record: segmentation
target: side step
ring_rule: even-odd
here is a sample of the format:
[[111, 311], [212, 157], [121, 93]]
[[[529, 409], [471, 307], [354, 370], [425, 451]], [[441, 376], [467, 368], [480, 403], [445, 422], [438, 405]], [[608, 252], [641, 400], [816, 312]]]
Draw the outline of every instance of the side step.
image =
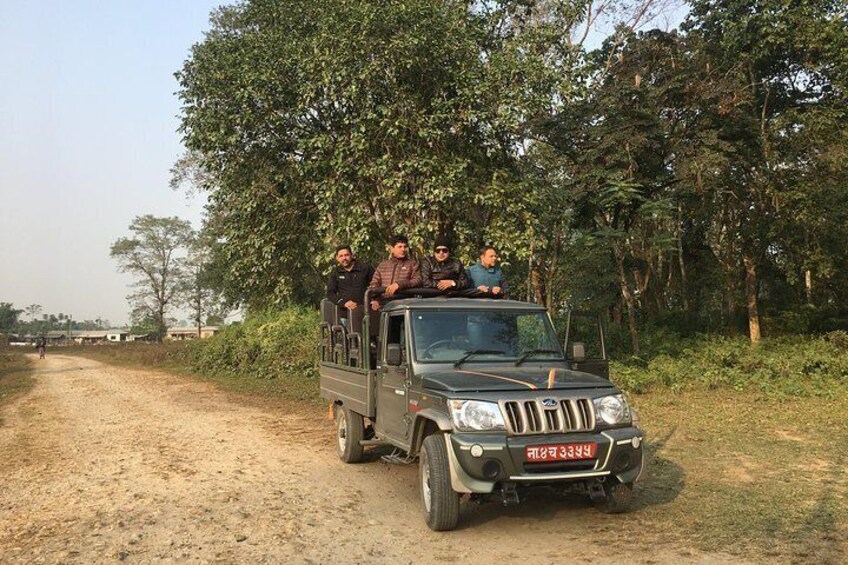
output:
[[386, 446], [393, 445], [389, 442], [384, 440], [378, 439], [369, 439], [365, 440], [359, 440], [359, 444], [364, 447], [375, 446]]

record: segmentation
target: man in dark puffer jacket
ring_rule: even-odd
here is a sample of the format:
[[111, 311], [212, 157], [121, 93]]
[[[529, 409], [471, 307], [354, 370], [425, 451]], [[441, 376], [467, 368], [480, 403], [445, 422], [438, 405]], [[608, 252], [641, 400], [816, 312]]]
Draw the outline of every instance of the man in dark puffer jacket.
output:
[[469, 287], [469, 281], [461, 261], [450, 257], [452, 249], [449, 239], [445, 236], [439, 236], [436, 240], [434, 246], [434, 255], [423, 260], [421, 266], [423, 286], [427, 288], [436, 288], [442, 291], [453, 290], [462, 290]]
[[405, 235], [395, 235], [389, 240], [391, 258], [380, 263], [375, 271], [370, 284], [370, 288], [376, 288], [381, 287], [385, 289], [382, 295], [376, 299], [371, 301], [371, 306], [374, 311], [379, 310], [384, 302], [392, 297], [396, 291], [401, 290], [420, 287], [422, 279], [418, 262], [409, 257], [408, 240]]

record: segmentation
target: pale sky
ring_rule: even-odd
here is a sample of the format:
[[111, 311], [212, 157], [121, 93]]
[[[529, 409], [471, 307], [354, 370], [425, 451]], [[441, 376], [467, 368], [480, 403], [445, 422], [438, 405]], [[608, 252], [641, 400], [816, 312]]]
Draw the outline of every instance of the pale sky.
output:
[[179, 102], [174, 93], [178, 87], [173, 74], [187, 57], [192, 44], [202, 40], [210, 11], [223, 2], [219, 0], [84, 0], [76, 1], [0, 0], [0, 302], [11, 302], [19, 309], [33, 303], [41, 304], [43, 313], [72, 314], [75, 320], [104, 318], [119, 326], [129, 320], [126, 297], [131, 277], [117, 273], [109, 254], [110, 243], [128, 233], [128, 225], [136, 215], [178, 216], [199, 226], [203, 201], [169, 189], [169, 170], [182, 151], [178, 127]]

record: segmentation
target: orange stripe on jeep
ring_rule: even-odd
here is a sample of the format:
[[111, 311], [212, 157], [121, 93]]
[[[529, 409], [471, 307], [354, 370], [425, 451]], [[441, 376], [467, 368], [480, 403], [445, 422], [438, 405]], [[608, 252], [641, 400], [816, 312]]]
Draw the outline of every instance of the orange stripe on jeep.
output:
[[478, 372], [474, 371], [462, 370], [457, 370], [458, 373], [470, 374], [494, 378], [526, 386], [532, 390], [537, 390], [536, 386], [526, 382], [502, 376], [489, 373]]

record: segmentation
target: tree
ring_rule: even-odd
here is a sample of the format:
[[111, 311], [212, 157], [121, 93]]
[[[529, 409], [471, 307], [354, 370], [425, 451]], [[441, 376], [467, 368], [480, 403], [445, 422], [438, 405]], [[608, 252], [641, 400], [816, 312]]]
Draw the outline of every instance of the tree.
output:
[[135, 323], [150, 319], [155, 326], [158, 339], [162, 339], [167, 329], [166, 317], [186, 285], [185, 250], [194, 235], [190, 223], [175, 217], [155, 217], [150, 214], [134, 218], [130, 225], [131, 236], [117, 239], [111, 246], [111, 256], [118, 262], [120, 271], [132, 274], [137, 280], [132, 286], [137, 290], [128, 296], [132, 309], [131, 317]]
[[204, 319], [223, 322], [229, 310], [222, 295], [213, 259], [214, 241], [207, 230], [202, 230], [190, 243], [186, 260], [186, 280], [182, 300], [194, 315], [194, 322], [197, 326], [198, 338], [200, 338]]
[[[668, 285], [668, 277], [656, 277], [663, 268], [668, 272], [674, 182], [672, 164], [679, 151], [675, 144], [679, 120], [671, 109], [679, 95], [681, 84], [670, 68], [679, 49], [679, 38], [674, 34], [652, 32], [609, 43], [591, 56], [600, 78], [582, 100], [566, 107], [536, 128], [540, 142], [531, 154], [545, 174], [537, 189], [540, 224], [536, 230], [547, 243], [544, 249], [549, 261], [537, 260], [539, 279], [551, 279], [566, 260], [562, 255], [563, 243], [578, 238], [584, 246], [590, 245], [606, 250], [611, 277], [616, 281], [620, 298], [626, 310], [632, 350], [639, 354], [637, 313], [640, 309], [659, 310], [663, 305], [661, 285]], [[536, 295], [552, 294], [555, 288], [549, 284]]]
[[42, 309], [41, 305], [35, 304], [31, 304], [25, 308], [25, 312], [31, 321], [36, 321]]
[[15, 309], [12, 303], [0, 302], [0, 331], [10, 332], [14, 329], [18, 322], [18, 317], [24, 310]]
[[[809, 204], [818, 188], [827, 190], [845, 176], [844, 159], [835, 171], [824, 163], [835, 156], [830, 144], [844, 145], [844, 95], [844, 77], [832, 56], [844, 54], [848, 30], [843, 3], [830, 0], [781, 0], [777, 2], [758, 0], [735, 0], [727, 2], [696, 0], [684, 28], [701, 43], [707, 82], [720, 85], [717, 103], [699, 104], [707, 117], [692, 160], [701, 165], [694, 168], [714, 210], [710, 233], [711, 245], [725, 266], [731, 281], [740, 268], [744, 274], [744, 292], [751, 343], [761, 340], [760, 312], [761, 274], [776, 258], [796, 252], [805, 271], [812, 266], [810, 236], [816, 233], [809, 223], [798, 224], [798, 218], [809, 218], [809, 211], [785, 207], [785, 201]], [[775, 227], [788, 224], [804, 236], [804, 252], [775, 238]], [[810, 134], [824, 124], [828, 132]], [[818, 175], [826, 172], [827, 180]]]

